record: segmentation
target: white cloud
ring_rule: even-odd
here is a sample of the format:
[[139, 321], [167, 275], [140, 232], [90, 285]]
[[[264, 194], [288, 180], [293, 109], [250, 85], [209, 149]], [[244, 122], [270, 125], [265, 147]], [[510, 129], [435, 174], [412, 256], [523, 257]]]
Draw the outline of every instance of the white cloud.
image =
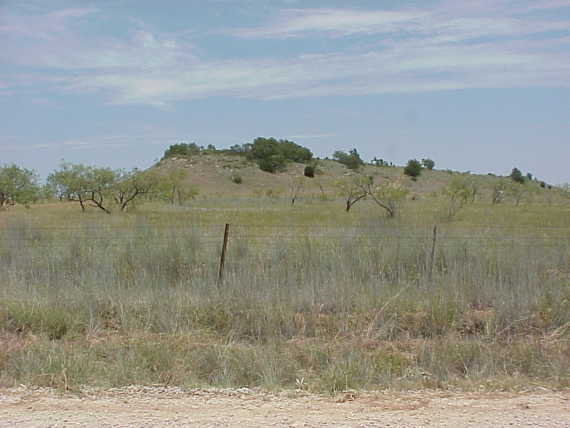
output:
[[[235, 30], [234, 34], [245, 39], [303, 37], [319, 35], [338, 37], [359, 34], [372, 35], [364, 45], [355, 45], [331, 54], [298, 54], [287, 57], [272, 57], [268, 50], [266, 58], [205, 60], [194, 55], [195, 48], [184, 37], [149, 30], [145, 25], [136, 22], [126, 38], [108, 37], [84, 37], [71, 23], [99, 15], [97, 9], [68, 9], [33, 17], [14, 16], [6, 18], [0, 26], [0, 35], [7, 35], [12, 42], [0, 51], [0, 61], [33, 69], [49, 67], [58, 73], [23, 73], [19, 76], [5, 76], [0, 83], [1, 90], [18, 89], [32, 80], [57, 90], [103, 93], [112, 104], [143, 104], [164, 107], [176, 101], [222, 96], [259, 99], [273, 99], [295, 97], [435, 91], [483, 87], [570, 86], [570, 57], [568, 53], [570, 20], [561, 18], [548, 21], [538, 17], [520, 16], [521, 8], [516, 8], [507, 0], [473, 2], [444, 3], [440, 7], [428, 10], [415, 9], [394, 11], [342, 9], [293, 9], [282, 12], [275, 21], [256, 28]], [[530, 4], [543, 9], [566, 6], [566, 0], [538, 0]], [[32, 33], [35, 24], [40, 26], [38, 35]]]
[[246, 38], [284, 38], [300, 36], [315, 32], [327, 32], [338, 35], [349, 35], [357, 33], [387, 33], [405, 29], [417, 24], [421, 18], [425, 17], [428, 13], [421, 11], [374, 11], [343, 9], [295, 9], [284, 11], [278, 20], [262, 27], [249, 29], [242, 29], [235, 32], [238, 36]]

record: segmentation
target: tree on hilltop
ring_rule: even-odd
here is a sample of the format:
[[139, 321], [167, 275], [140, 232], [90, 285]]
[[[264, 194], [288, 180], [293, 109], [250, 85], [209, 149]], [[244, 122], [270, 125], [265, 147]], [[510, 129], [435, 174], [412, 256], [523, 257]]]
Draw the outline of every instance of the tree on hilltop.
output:
[[347, 153], [343, 151], [335, 151], [333, 154], [333, 159], [349, 168], [349, 169], [356, 170], [363, 166], [365, 162], [361, 158], [356, 148], [353, 148]]

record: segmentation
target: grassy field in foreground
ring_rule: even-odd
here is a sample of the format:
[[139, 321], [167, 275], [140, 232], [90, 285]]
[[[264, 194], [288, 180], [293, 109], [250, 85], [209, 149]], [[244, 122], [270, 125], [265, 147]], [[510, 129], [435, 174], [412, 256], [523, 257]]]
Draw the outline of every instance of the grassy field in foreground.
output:
[[[333, 393], [344, 389], [415, 388], [513, 389], [539, 385], [557, 388], [570, 387], [570, 218], [565, 201], [493, 206], [481, 201], [467, 207], [452, 221], [443, 221], [440, 199], [434, 198], [406, 202], [398, 219], [387, 219], [368, 201], [346, 215], [340, 201], [302, 200], [293, 208], [282, 198], [211, 199], [194, 201], [189, 207], [142, 206], [131, 214], [109, 215], [92, 212], [82, 215], [76, 205], [52, 204], [0, 213], [0, 379], [2, 385], [27, 384], [71, 388], [84, 384], [107, 386], [141, 384], [259, 386], [270, 389], [296, 388]], [[218, 285], [218, 266], [224, 222], [232, 224], [224, 282]], [[438, 224], [437, 241], [433, 247], [433, 225]]]

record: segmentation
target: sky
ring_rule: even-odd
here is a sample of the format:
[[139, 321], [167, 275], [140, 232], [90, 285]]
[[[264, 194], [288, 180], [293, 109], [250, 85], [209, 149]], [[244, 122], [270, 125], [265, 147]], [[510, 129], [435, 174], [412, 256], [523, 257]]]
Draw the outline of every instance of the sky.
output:
[[319, 157], [331, 156], [334, 151], [356, 148], [364, 159], [381, 158], [401, 165], [411, 158], [432, 158], [437, 168], [507, 175], [514, 166], [554, 185], [570, 181], [570, 0], [351, 0], [160, 0], [0, 0], [0, 164], [12, 163], [35, 170], [44, 178], [64, 161], [117, 168], [145, 168], [155, 163], [169, 145], [187, 141], [221, 148], [248, 142], [259, 136], [290, 139], [311, 149]]

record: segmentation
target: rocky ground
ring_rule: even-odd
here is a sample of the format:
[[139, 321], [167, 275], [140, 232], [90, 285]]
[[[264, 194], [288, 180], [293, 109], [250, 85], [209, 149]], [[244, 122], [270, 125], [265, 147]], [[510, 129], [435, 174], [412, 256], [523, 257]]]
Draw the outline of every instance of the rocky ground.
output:
[[298, 391], [274, 394], [248, 389], [185, 390], [178, 388], [150, 387], [132, 387], [106, 390], [84, 389], [78, 392], [62, 392], [46, 389], [22, 388], [0, 390], [0, 426], [45, 427], [89, 426], [98, 427], [143, 427], [176, 426], [221, 427], [432, 427], [543, 427], [570, 428], [570, 391], [554, 392], [543, 390], [521, 393], [460, 393], [440, 391], [343, 393], [335, 397], [313, 395]]

